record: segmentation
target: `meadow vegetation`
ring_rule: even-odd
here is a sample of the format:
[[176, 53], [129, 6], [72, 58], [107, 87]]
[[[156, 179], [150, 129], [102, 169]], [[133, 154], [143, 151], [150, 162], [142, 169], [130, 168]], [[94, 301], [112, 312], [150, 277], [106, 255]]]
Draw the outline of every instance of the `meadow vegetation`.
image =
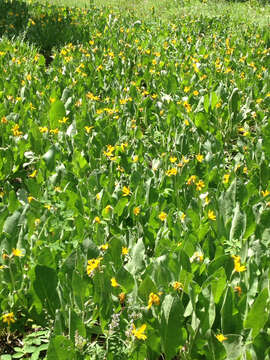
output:
[[0, 250], [0, 360], [20, 358], [56, 360], [147, 359], [224, 360], [270, 360], [269, 278], [270, 234], [270, 80], [269, 76], [270, 54], [269, 5], [256, 3], [176, 2], [155, 4], [151, 1], [107, 4], [98, 0], [88, 3], [69, 3], [29, 2], [4, 0], [0, 2]]

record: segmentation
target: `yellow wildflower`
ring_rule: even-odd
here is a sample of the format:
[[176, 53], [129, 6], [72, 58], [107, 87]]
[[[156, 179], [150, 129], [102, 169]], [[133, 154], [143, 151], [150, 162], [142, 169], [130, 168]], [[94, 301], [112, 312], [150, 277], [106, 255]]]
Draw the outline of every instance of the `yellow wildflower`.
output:
[[108, 243], [104, 243], [106, 244], [102, 244], [99, 248], [104, 251], [106, 251], [108, 249], [109, 245]]
[[12, 129], [13, 134], [15, 137], [19, 136], [23, 134], [19, 129], [19, 125], [17, 124], [16, 124], [12, 127], [11, 131]]
[[234, 270], [237, 272], [242, 272], [246, 270], [246, 266], [242, 265], [241, 266], [241, 261], [240, 256], [238, 256], [232, 255], [232, 257], [234, 260]]
[[237, 296], [241, 296], [242, 292], [242, 290], [240, 286], [235, 286], [234, 289], [234, 291], [239, 295]]
[[135, 207], [133, 210], [134, 215], [137, 216], [140, 212], [141, 211], [139, 207]]
[[209, 210], [208, 213], [208, 218], [211, 220], [215, 221], [216, 219], [216, 217], [213, 211], [211, 210]]
[[196, 156], [197, 161], [201, 163], [203, 161], [204, 157], [203, 155], [199, 154], [197, 155]]
[[95, 259], [95, 258], [88, 260], [87, 271], [87, 273], [89, 276], [93, 275], [94, 271], [99, 267], [100, 263], [103, 258], [101, 257]]
[[48, 132], [48, 128], [46, 127], [39, 127], [40, 132], [43, 133], [47, 133]]
[[196, 189], [197, 191], [201, 191], [204, 186], [205, 188], [205, 185], [203, 181], [201, 180], [199, 180], [196, 184]]
[[230, 181], [229, 180], [230, 174], [225, 174], [223, 178], [223, 183], [226, 184]]
[[154, 303], [155, 306], [156, 305], [160, 305], [160, 299], [158, 295], [153, 293], [152, 291], [149, 295], [148, 306], [147, 308], [150, 309]]
[[266, 190], [265, 191], [261, 191], [261, 192], [263, 196], [263, 197], [267, 197], [270, 193], [270, 191]]
[[31, 201], [34, 200], [34, 197], [32, 196], [28, 196], [27, 199], [29, 203], [33, 202]]
[[118, 296], [120, 303], [120, 304], [124, 304], [126, 295], [124, 292], [121, 292]]
[[36, 177], [37, 173], [37, 170], [35, 170], [28, 176], [31, 178], [32, 178]]
[[177, 169], [175, 168], [171, 168], [173, 169], [170, 169], [166, 171], [166, 175], [169, 176], [169, 177], [173, 175], [174, 177], [177, 173]]
[[94, 223], [95, 222], [99, 224], [101, 223], [101, 221], [100, 217], [96, 216], [94, 219]]
[[118, 287], [119, 285], [116, 280], [114, 276], [112, 279], [111, 277], [111, 286], [114, 287]]
[[144, 332], [145, 332], [146, 326], [146, 324], [143, 324], [140, 328], [136, 329], [135, 325], [133, 323], [132, 326], [133, 328], [132, 333], [135, 337], [136, 338], [140, 340], [146, 340], [147, 338], [147, 337]]
[[196, 176], [194, 175], [192, 175], [192, 177], [191, 175], [187, 181], [187, 185], [192, 185], [190, 184], [195, 183], [196, 179]]
[[85, 128], [84, 126], [85, 130], [87, 133], [88, 135], [91, 131], [92, 128], [93, 130], [93, 126], [85, 126]]
[[128, 196], [130, 193], [130, 188], [125, 186], [124, 186], [122, 190], [123, 194], [123, 196]]
[[107, 215], [110, 211], [111, 210], [113, 209], [111, 205], [107, 205], [105, 208], [105, 212]]
[[13, 248], [12, 251], [13, 256], [19, 257], [23, 257], [24, 256], [22, 250], [16, 249]]
[[158, 216], [161, 221], [165, 221], [167, 217], [167, 214], [166, 213], [162, 211], [159, 215], [160, 216]]
[[171, 163], [175, 163], [177, 161], [177, 157], [174, 157], [170, 156], [169, 160]]
[[5, 314], [2, 316], [2, 320], [3, 322], [8, 324], [9, 327], [11, 323], [15, 323], [14, 313], [12, 312], [10, 313]]
[[223, 334], [218, 334], [217, 336], [216, 334], [216, 339], [217, 337], [218, 341], [222, 343], [223, 341], [227, 340], [227, 336], [226, 338]]
[[128, 255], [129, 249], [126, 247], [122, 247], [122, 255], [125, 255], [123, 256]]
[[174, 290], [178, 291], [183, 290], [184, 287], [182, 283], [177, 281], [175, 281], [175, 283], [174, 281], [172, 285], [174, 289]]

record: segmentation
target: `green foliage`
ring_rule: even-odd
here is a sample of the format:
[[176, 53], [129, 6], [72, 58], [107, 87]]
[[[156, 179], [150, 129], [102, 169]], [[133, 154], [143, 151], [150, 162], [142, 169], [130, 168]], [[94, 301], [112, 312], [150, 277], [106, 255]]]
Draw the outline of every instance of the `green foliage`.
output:
[[[8, 333], [24, 333], [31, 322], [48, 330], [45, 342], [34, 335], [25, 335], [22, 346], [14, 348], [14, 353], [2, 355], [3, 360], [24, 357], [39, 358], [54, 359], [157, 359], [161, 356], [167, 359], [269, 359], [269, 227], [270, 213], [269, 128], [270, 86], [268, 70], [270, 63], [268, 28], [238, 24], [233, 27], [226, 16], [209, 18], [188, 16], [163, 24], [154, 17], [149, 21], [137, 21], [129, 14], [120, 17], [110, 9], [91, 7], [84, 9], [48, 6], [12, 2], [14, 14], [22, 10], [21, 16], [1, 18], [0, 75], [0, 235], [1, 327]], [[17, 32], [24, 35], [12, 40], [7, 37]], [[6, 2], [0, 5], [8, 12]]]

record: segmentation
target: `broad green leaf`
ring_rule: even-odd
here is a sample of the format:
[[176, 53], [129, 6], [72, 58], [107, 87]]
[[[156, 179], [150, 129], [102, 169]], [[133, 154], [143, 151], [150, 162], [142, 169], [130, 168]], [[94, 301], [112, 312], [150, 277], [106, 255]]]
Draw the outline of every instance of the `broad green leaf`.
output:
[[157, 293], [157, 291], [158, 291], [156, 286], [150, 277], [147, 275], [143, 281], [141, 283], [139, 287], [138, 293], [140, 298], [144, 300], [145, 304], [146, 306], [147, 304], [150, 292]]
[[169, 294], [165, 296], [165, 297], [162, 303], [161, 311], [162, 313], [161, 327], [162, 331], [161, 332], [162, 335], [161, 340], [163, 349], [167, 359], [172, 359], [176, 355], [177, 349], [180, 345], [184, 345], [186, 334], [182, 327], [184, 309], [181, 301], [179, 297], [175, 297]]
[[35, 270], [35, 280], [33, 284], [35, 291], [39, 298], [42, 303], [43, 307], [46, 308], [49, 313], [54, 317], [55, 311], [60, 305], [57, 289], [58, 280], [57, 279], [57, 274], [55, 270], [46, 266], [36, 265]]
[[246, 229], [246, 218], [245, 214], [241, 213], [239, 203], [237, 203], [235, 208], [234, 211], [234, 216], [233, 216], [231, 228], [230, 233], [230, 241], [237, 240], [241, 240]]
[[135, 245], [133, 247], [130, 253], [131, 260], [130, 260], [126, 266], [127, 270], [132, 274], [134, 275], [140, 272], [144, 269], [145, 265], [145, 247], [142, 239], [139, 239]]
[[264, 288], [258, 296], [255, 301], [248, 313], [244, 321], [244, 327], [247, 328], [251, 328], [252, 330], [252, 335], [254, 339], [257, 335], [258, 335], [260, 331], [264, 326], [268, 319], [268, 316], [266, 316], [267, 312], [266, 311], [266, 306], [269, 299], [268, 298], [268, 289]]
[[114, 209], [114, 212], [120, 217], [122, 215], [125, 208], [128, 203], [128, 201], [129, 201], [127, 197], [124, 197], [120, 199]]
[[47, 360], [76, 360], [76, 357], [73, 342], [64, 336], [60, 335], [56, 335], [58, 336], [53, 337], [50, 341], [47, 354]]
[[62, 101], [58, 100], [57, 100], [51, 104], [51, 107], [49, 113], [50, 125], [52, 129], [59, 127], [59, 120], [64, 119], [62, 118], [66, 116], [66, 112], [65, 107]]

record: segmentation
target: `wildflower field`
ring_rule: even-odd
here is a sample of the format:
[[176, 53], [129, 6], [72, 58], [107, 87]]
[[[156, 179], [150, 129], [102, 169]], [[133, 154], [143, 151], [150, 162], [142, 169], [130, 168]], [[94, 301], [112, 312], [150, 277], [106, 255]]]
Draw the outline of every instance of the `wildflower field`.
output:
[[182, 359], [191, 360], [270, 360], [269, 310], [270, 259], [270, 27], [230, 22], [227, 16], [211, 17], [184, 16], [167, 22], [160, 21], [153, 7], [151, 20], [143, 21], [128, 13], [121, 16], [107, 7], [69, 8], [6, 0], [0, 2], [0, 331], [0, 360], [20, 358], [58, 360], [134, 360]]

